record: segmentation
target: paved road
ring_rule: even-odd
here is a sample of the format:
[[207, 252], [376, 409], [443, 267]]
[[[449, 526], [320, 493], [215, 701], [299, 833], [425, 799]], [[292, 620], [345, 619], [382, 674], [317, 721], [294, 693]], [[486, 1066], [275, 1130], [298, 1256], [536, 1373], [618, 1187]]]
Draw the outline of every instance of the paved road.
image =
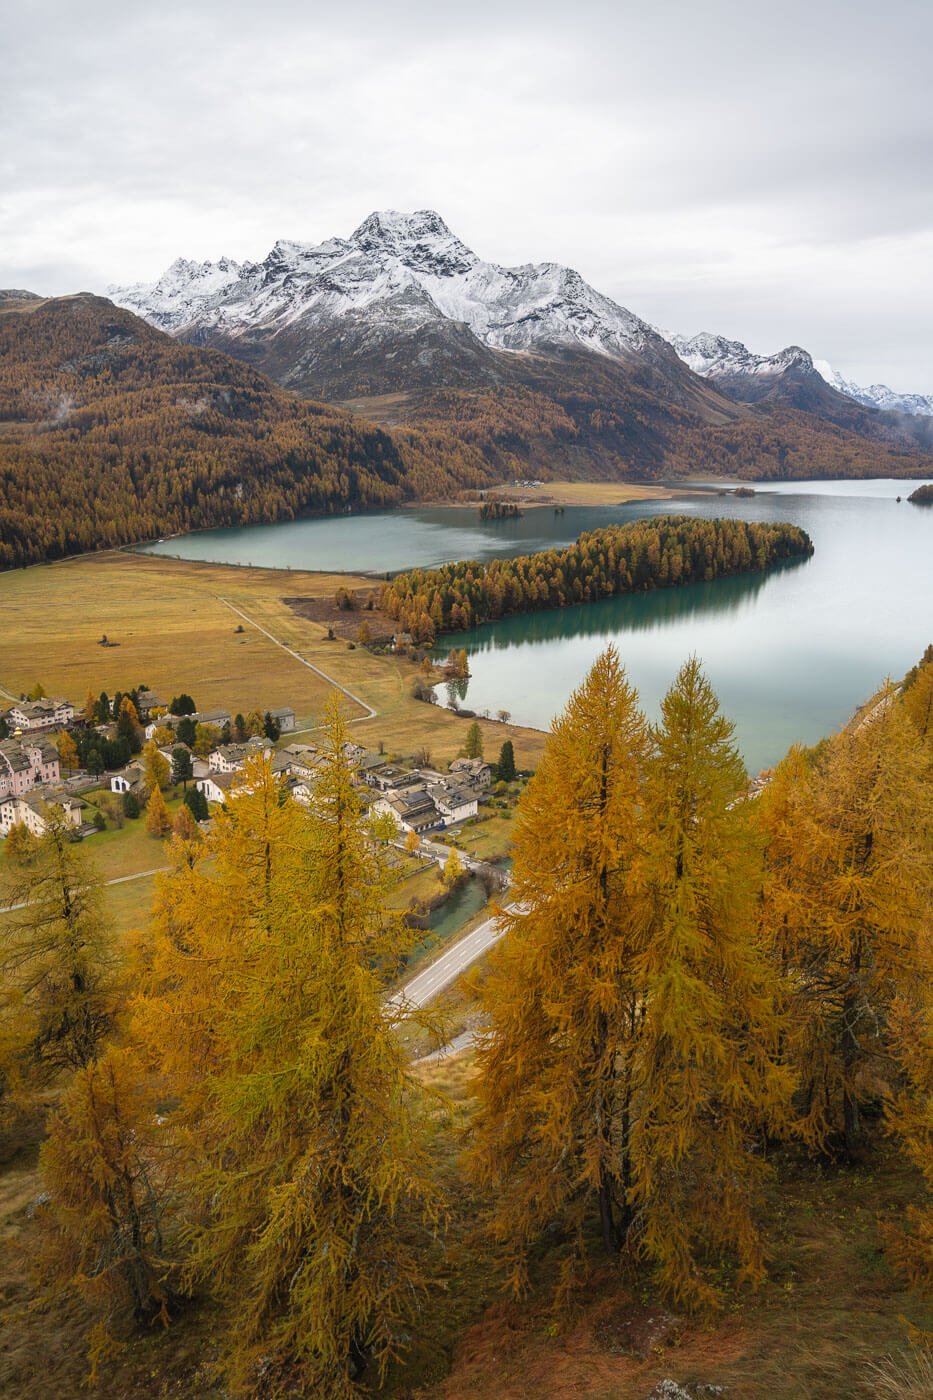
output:
[[372, 719], [377, 717], [377, 711], [366, 702], [338, 682], [331, 676], [310, 662], [298, 652], [276, 637], [263, 626], [250, 617], [226, 599], [217, 595], [219, 600], [239, 617], [257, 630], [301, 664], [327, 682], [347, 698], [364, 710], [365, 714], [349, 722]]
[[473, 1043], [477, 1032], [471, 1028], [462, 1032], [440, 1048], [423, 1056], [412, 1063], [416, 1065], [422, 1065], [438, 1062], [467, 1048]]
[[[419, 1008], [428, 1004], [456, 980], [471, 965], [487, 952], [504, 934], [497, 916], [492, 916], [445, 950], [443, 954], [425, 970], [414, 977], [388, 1000], [400, 1008], [406, 1005]], [[516, 910], [519, 906], [509, 906], [505, 912]]]

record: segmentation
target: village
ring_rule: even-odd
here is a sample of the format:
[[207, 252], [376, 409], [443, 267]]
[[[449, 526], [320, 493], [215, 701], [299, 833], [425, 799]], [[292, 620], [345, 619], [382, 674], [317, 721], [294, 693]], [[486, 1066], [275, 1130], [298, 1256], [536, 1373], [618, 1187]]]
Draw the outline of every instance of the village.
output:
[[[110, 697], [89, 695], [82, 710], [62, 697], [23, 698], [0, 714], [0, 836], [7, 837], [21, 829], [38, 838], [47, 830], [50, 810], [56, 809], [80, 840], [103, 829], [97, 802], [91, 817], [86, 795], [108, 790], [119, 800], [119, 813], [130, 820], [143, 813], [155, 789], [180, 784], [193, 819], [203, 823], [244, 789], [246, 763], [258, 754], [266, 755], [287, 794], [302, 805], [314, 805], [315, 775], [324, 755], [314, 743], [297, 741], [295, 710], [282, 706], [244, 716], [220, 709], [200, 712], [186, 693], [167, 702], [144, 687]], [[347, 742], [346, 751], [356, 773], [361, 804], [374, 815], [389, 819], [400, 838], [429, 836], [476, 818], [493, 782], [493, 767], [478, 752], [454, 758], [445, 772], [432, 767], [427, 753], [407, 760]]]

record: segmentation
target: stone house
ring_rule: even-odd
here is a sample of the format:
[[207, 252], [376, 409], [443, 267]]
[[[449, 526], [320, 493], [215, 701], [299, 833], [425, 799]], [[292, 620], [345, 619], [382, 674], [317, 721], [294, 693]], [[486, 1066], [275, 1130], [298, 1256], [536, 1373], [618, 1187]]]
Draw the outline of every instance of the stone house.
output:
[[480, 758], [459, 758], [452, 761], [449, 766], [449, 773], [458, 775], [460, 781], [467, 780], [480, 787], [488, 787], [491, 781], [492, 770], [490, 765]]
[[442, 816], [425, 789], [417, 790], [395, 791], [380, 797], [372, 804], [370, 811], [376, 814], [391, 816], [400, 830], [407, 832], [413, 831], [419, 835], [427, 831], [441, 828], [444, 824]]

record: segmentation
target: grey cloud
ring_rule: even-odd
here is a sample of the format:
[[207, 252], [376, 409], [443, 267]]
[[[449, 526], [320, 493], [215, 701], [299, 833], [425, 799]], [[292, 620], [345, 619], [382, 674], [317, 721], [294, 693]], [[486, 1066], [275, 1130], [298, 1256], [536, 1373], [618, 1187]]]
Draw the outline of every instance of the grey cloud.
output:
[[40, 0], [5, 16], [6, 80], [0, 93], [0, 282], [54, 292], [154, 276], [176, 255], [262, 257], [277, 236], [317, 239], [349, 231], [374, 207], [438, 207], [463, 239], [499, 261], [564, 260], [641, 314], [671, 327], [720, 329], [766, 349], [796, 339], [856, 378], [888, 379], [902, 389], [933, 390], [933, 282], [928, 273], [933, 210], [933, 116], [926, 73], [933, 23], [927, 4], [893, 0], [883, 12], [861, 0], [758, 6], [728, 0], [558, 4], [551, 0], [475, 0], [468, 8], [405, 0], [394, 4], [224, 0], [137, 6], [105, 0]]

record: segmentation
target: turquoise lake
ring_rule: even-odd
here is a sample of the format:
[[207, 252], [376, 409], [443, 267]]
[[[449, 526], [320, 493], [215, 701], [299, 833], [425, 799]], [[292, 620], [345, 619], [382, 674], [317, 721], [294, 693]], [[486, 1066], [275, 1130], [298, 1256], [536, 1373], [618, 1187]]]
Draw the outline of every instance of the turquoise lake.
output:
[[475, 508], [421, 509], [203, 532], [150, 545], [153, 552], [187, 558], [270, 567], [382, 573], [454, 559], [516, 554], [571, 542], [581, 531], [663, 512], [791, 521], [807, 530], [816, 546], [813, 558], [770, 572], [501, 620], [443, 640], [468, 649], [472, 676], [447, 698], [480, 713], [507, 710], [516, 723], [546, 728], [605, 644], [614, 642], [651, 718], [682, 661], [693, 652], [701, 658], [737, 733], [740, 747], [751, 772], [777, 761], [793, 741], [812, 743], [837, 728], [887, 675], [901, 676], [933, 638], [933, 508], [913, 507], [905, 499], [916, 483], [873, 480], [852, 482], [757, 483], [754, 498], [736, 498], [693, 483], [687, 495], [614, 507], [533, 508], [518, 520], [479, 523]]

